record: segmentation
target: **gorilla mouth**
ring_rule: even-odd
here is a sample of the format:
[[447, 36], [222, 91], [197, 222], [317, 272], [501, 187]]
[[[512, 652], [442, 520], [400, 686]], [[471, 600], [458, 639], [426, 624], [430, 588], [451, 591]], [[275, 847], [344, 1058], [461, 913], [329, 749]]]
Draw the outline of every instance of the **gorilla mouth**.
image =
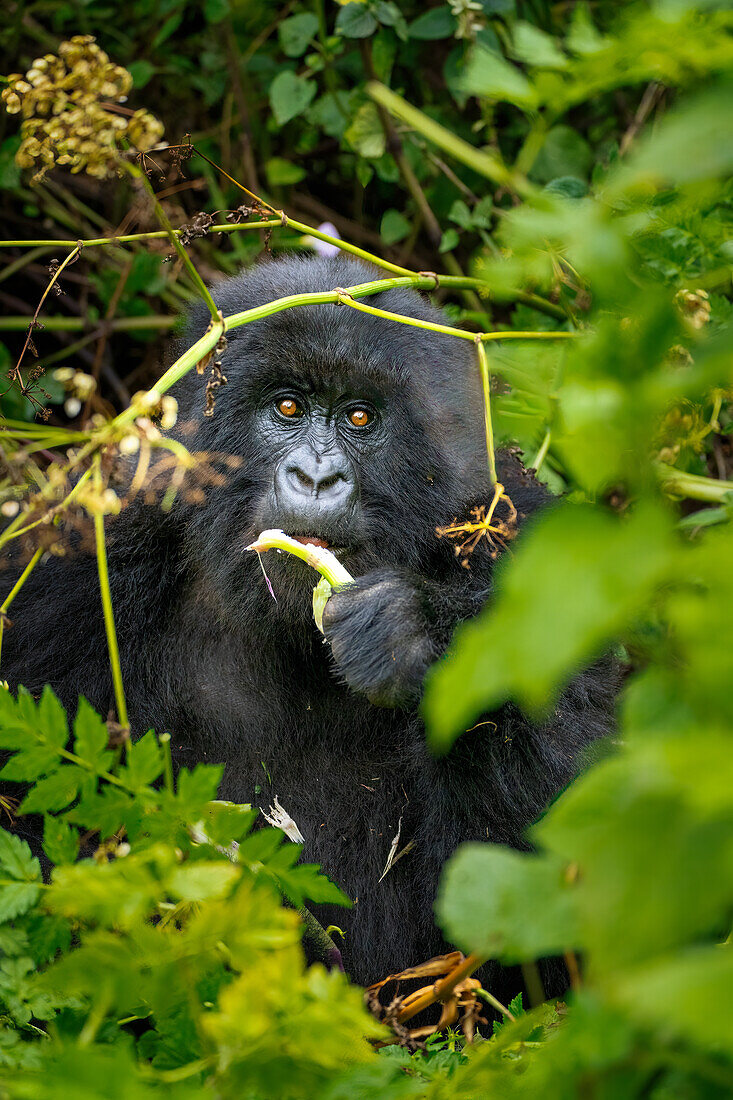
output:
[[305, 545], [312, 545], [330, 550], [331, 545], [328, 540], [319, 537], [308, 535], [292, 535], [291, 537], [297, 541]]

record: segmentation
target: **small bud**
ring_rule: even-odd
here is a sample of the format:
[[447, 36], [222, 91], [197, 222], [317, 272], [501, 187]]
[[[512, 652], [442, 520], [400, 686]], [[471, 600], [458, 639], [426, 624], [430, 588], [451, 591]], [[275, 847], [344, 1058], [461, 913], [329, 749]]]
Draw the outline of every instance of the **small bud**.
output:
[[8, 500], [3, 502], [0, 508], [0, 512], [5, 518], [12, 519], [19, 513], [20, 507], [19, 502], [14, 500]]
[[122, 438], [118, 445], [120, 453], [126, 455], [132, 455], [137, 453], [140, 448], [140, 440], [138, 436], [134, 434], [128, 434]]
[[83, 400], [87, 399], [93, 393], [96, 388], [96, 381], [93, 376], [81, 371], [74, 372], [72, 380], [72, 387], [77, 397]]
[[178, 412], [178, 404], [176, 399], [171, 396], [167, 395], [162, 398], [161, 404], [162, 406], [161, 427], [165, 430], [169, 430], [173, 428], [177, 422]]

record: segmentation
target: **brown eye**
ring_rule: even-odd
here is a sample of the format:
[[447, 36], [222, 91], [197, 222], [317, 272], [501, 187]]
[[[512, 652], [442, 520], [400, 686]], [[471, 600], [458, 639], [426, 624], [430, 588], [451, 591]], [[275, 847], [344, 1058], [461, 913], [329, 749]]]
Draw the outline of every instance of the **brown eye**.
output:
[[351, 411], [348, 415], [349, 422], [356, 427], [363, 427], [367, 425], [371, 418], [369, 413], [364, 408], [359, 408]]
[[301, 411], [296, 401], [292, 398], [285, 398], [278, 402], [277, 409], [280, 414], [286, 417], [291, 418], [300, 415]]

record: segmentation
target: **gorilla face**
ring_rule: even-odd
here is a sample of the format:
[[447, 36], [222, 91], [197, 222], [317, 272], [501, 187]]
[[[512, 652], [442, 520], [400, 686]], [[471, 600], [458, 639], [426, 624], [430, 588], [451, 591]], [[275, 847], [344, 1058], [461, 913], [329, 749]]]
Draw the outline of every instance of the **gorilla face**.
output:
[[271, 479], [266, 493], [256, 512], [256, 522], [263, 527], [276, 527], [295, 537], [348, 552], [357, 548], [366, 536], [361, 471], [385, 444], [387, 435], [383, 404], [381, 411], [374, 400], [342, 387], [305, 390], [291, 385], [270, 395], [264, 407], [258, 409], [255, 429], [260, 437], [262, 452], [269, 451], [271, 458]]
[[[194, 424], [193, 435], [180, 437], [193, 450], [236, 456], [242, 464], [219, 493], [185, 519], [190, 563], [206, 576], [219, 606], [227, 599], [226, 619], [244, 622], [246, 614], [267, 614], [268, 593], [255, 558], [242, 552], [263, 528], [280, 528], [290, 535], [330, 547], [355, 577], [383, 565], [417, 569], [443, 551], [435, 536], [435, 526], [450, 522], [462, 507], [488, 491], [474, 350], [464, 342], [353, 311], [347, 305], [323, 304], [290, 309], [231, 331], [221, 365], [228, 382], [218, 393], [213, 417], [203, 418], [201, 380], [193, 371], [177, 388], [181, 418]], [[320, 291], [371, 280], [375, 271], [352, 261], [290, 260], [262, 266], [213, 290], [224, 316], [298, 292]], [[278, 598], [280, 618], [295, 610], [300, 624], [309, 620], [314, 573], [289, 555], [270, 554], [263, 561]], [[372, 299], [379, 307], [423, 319], [443, 321], [443, 317], [413, 290], [386, 290]], [[209, 322], [202, 317], [186, 339], [189, 344]], [[263, 603], [254, 613], [252, 591]]]

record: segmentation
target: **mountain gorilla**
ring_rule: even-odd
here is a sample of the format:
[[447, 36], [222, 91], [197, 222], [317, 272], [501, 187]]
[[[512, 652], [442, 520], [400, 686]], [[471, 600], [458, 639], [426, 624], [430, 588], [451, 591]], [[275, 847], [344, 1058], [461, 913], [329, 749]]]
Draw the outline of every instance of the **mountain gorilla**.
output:
[[[445, 651], [457, 623], [476, 614], [491, 595], [493, 558], [482, 540], [463, 569], [449, 540], [436, 538], [436, 528], [491, 500], [475, 352], [473, 344], [329, 304], [294, 308], [231, 331], [221, 365], [228, 382], [219, 391], [213, 416], [204, 417], [203, 381], [194, 370], [173, 390], [179, 402], [178, 436], [192, 450], [234, 456], [241, 460], [199, 505], [180, 498], [169, 513], [136, 500], [109, 524], [109, 566], [132, 733], [170, 729], [177, 763], [225, 762], [221, 797], [266, 807], [276, 795], [305, 837], [304, 857], [319, 862], [356, 902], [353, 910], [315, 910], [321, 922], [345, 927], [344, 964], [354, 979], [365, 984], [445, 950], [431, 913], [441, 866], [462, 840], [487, 840], [523, 847], [523, 832], [574, 774], [583, 748], [609, 729], [609, 674], [598, 668], [574, 681], [547, 725], [533, 726], [510, 704], [485, 717], [442, 759], [428, 753], [418, 706], [425, 671]], [[94, 558], [78, 552], [45, 562], [17, 597], [3, 655], [3, 675], [37, 693], [47, 680], [72, 712], [81, 693], [105, 715], [113, 700]], [[215, 287], [213, 294], [225, 316], [287, 295], [351, 285], [380, 277], [374, 269], [348, 259], [297, 258], [269, 262]], [[325, 640], [314, 625], [311, 603], [315, 571], [290, 555], [270, 553], [261, 558], [276, 599], [271, 596], [256, 555], [244, 552], [262, 528], [274, 528], [331, 547], [357, 581], [331, 597], [324, 614]], [[498, 455], [500, 480], [522, 516], [542, 506], [547, 494], [511, 453]], [[388, 289], [369, 300], [380, 308], [438, 322], [446, 318], [413, 290]], [[393, 839], [399, 832], [399, 849], [410, 848], [383, 876]], [[184, 347], [205, 330], [207, 318], [198, 313]]]

